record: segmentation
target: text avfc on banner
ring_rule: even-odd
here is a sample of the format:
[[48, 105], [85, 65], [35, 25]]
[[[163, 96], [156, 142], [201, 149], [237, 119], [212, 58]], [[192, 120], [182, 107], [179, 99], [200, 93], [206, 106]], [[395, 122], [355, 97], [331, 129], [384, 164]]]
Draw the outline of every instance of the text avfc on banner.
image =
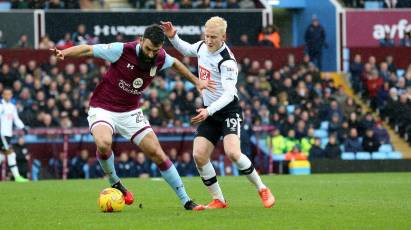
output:
[[405, 33], [411, 31], [411, 10], [395, 10], [373, 11], [358, 11], [354, 10], [346, 12], [346, 25], [347, 47], [351, 48], [354, 47], [371, 47], [379, 46], [379, 40], [384, 39], [387, 34], [391, 39], [394, 39], [395, 44], [399, 45], [399, 40], [403, 38]]

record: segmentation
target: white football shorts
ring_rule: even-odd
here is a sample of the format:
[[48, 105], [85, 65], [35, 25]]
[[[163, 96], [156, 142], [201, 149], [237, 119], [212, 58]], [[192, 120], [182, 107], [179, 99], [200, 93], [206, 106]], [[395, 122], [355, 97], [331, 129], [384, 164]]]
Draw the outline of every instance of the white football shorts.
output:
[[88, 120], [90, 132], [98, 125], [104, 125], [110, 128], [113, 134], [119, 134], [125, 138], [139, 145], [141, 141], [148, 133], [153, 131], [148, 121], [140, 108], [131, 111], [125, 112], [113, 112], [100, 108], [90, 107], [87, 118]]

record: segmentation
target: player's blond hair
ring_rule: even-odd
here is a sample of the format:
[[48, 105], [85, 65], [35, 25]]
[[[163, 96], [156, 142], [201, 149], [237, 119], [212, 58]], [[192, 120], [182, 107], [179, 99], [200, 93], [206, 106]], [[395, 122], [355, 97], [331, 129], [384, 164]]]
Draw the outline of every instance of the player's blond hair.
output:
[[205, 27], [208, 28], [212, 27], [214, 28], [216, 27], [220, 29], [223, 34], [225, 34], [227, 29], [227, 21], [221, 17], [217, 16], [213, 16], [215, 17], [211, 17], [205, 24]]

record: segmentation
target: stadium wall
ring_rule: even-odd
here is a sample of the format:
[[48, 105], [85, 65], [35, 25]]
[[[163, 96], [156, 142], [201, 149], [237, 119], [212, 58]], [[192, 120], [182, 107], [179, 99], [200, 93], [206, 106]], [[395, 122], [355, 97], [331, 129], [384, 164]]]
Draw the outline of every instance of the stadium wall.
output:
[[383, 61], [384, 61], [386, 57], [390, 55], [394, 58], [396, 66], [401, 69], [406, 69], [411, 62], [411, 48], [409, 47], [352, 47], [354, 48], [349, 48], [349, 55], [350, 59], [348, 60], [353, 60], [354, 56], [354, 55], [359, 54], [362, 56], [362, 60], [368, 60], [369, 56], [374, 56], [376, 59], [378, 64], [379, 63]]
[[[258, 60], [262, 65], [265, 60], [272, 60], [275, 68], [279, 68], [283, 66], [287, 63], [287, 58], [289, 54], [294, 54], [297, 63], [301, 62], [303, 57], [303, 47], [293, 48], [281, 48], [279, 49], [263, 47], [233, 47], [232, 50], [236, 57], [237, 61], [241, 61], [243, 58], [247, 57], [253, 60]], [[49, 50], [13, 49], [0, 49], [0, 55], [2, 55], [6, 63], [10, 63], [14, 60], [19, 60], [20, 63], [26, 63], [30, 60], [36, 60], [39, 65], [48, 61], [51, 54]], [[69, 59], [59, 62], [59, 66], [63, 69], [66, 64], [71, 63], [77, 64], [84, 63], [85, 58], [80, 58], [76, 59]], [[166, 49], [168, 53], [178, 58], [183, 57], [175, 49], [168, 47]], [[95, 59], [96, 64], [103, 64], [104, 62], [99, 59]]]
[[339, 28], [338, 10], [336, 6], [332, 0], [317, 0], [313, 1], [307, 1], [306, 7], [302, 10], [297, 11], [294, 17], [294, 22], [293, 24], [295, 27], [293, 36], [296, 36], [299, 45], [304, 45], [304, 35], [307, 28], [311, 22], [313, 15], [315, 15], [319, 19], [320, 23], [324, 28], [326, 33], [326, 41], [328, 45], [328, 48], [323, 50], [323, 71], [339, 71], [339, 38], [336, 36], [340, 33]]

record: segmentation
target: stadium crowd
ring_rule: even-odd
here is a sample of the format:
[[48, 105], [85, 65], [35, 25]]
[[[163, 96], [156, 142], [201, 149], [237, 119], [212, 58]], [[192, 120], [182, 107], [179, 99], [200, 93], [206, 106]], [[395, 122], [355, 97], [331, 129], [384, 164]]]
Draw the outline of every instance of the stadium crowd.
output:
[[398, 70], [395, 64], [395, 60], [392, 56], [388, 56], [381, 63], [377, 63], [375, 56], [370, 56], [367, 60], [363, 60], [361, 55], [356, 54], [350, 65], [350, 72], [353, 88], [357, 93], [361, 94], [364, 99], [368, 101], [371, 107], [380, 113], [380, 116], [388, 122], [399, 134], [407, 139], [411, 145], [411, 116], [411, 64], [404, 70]]

